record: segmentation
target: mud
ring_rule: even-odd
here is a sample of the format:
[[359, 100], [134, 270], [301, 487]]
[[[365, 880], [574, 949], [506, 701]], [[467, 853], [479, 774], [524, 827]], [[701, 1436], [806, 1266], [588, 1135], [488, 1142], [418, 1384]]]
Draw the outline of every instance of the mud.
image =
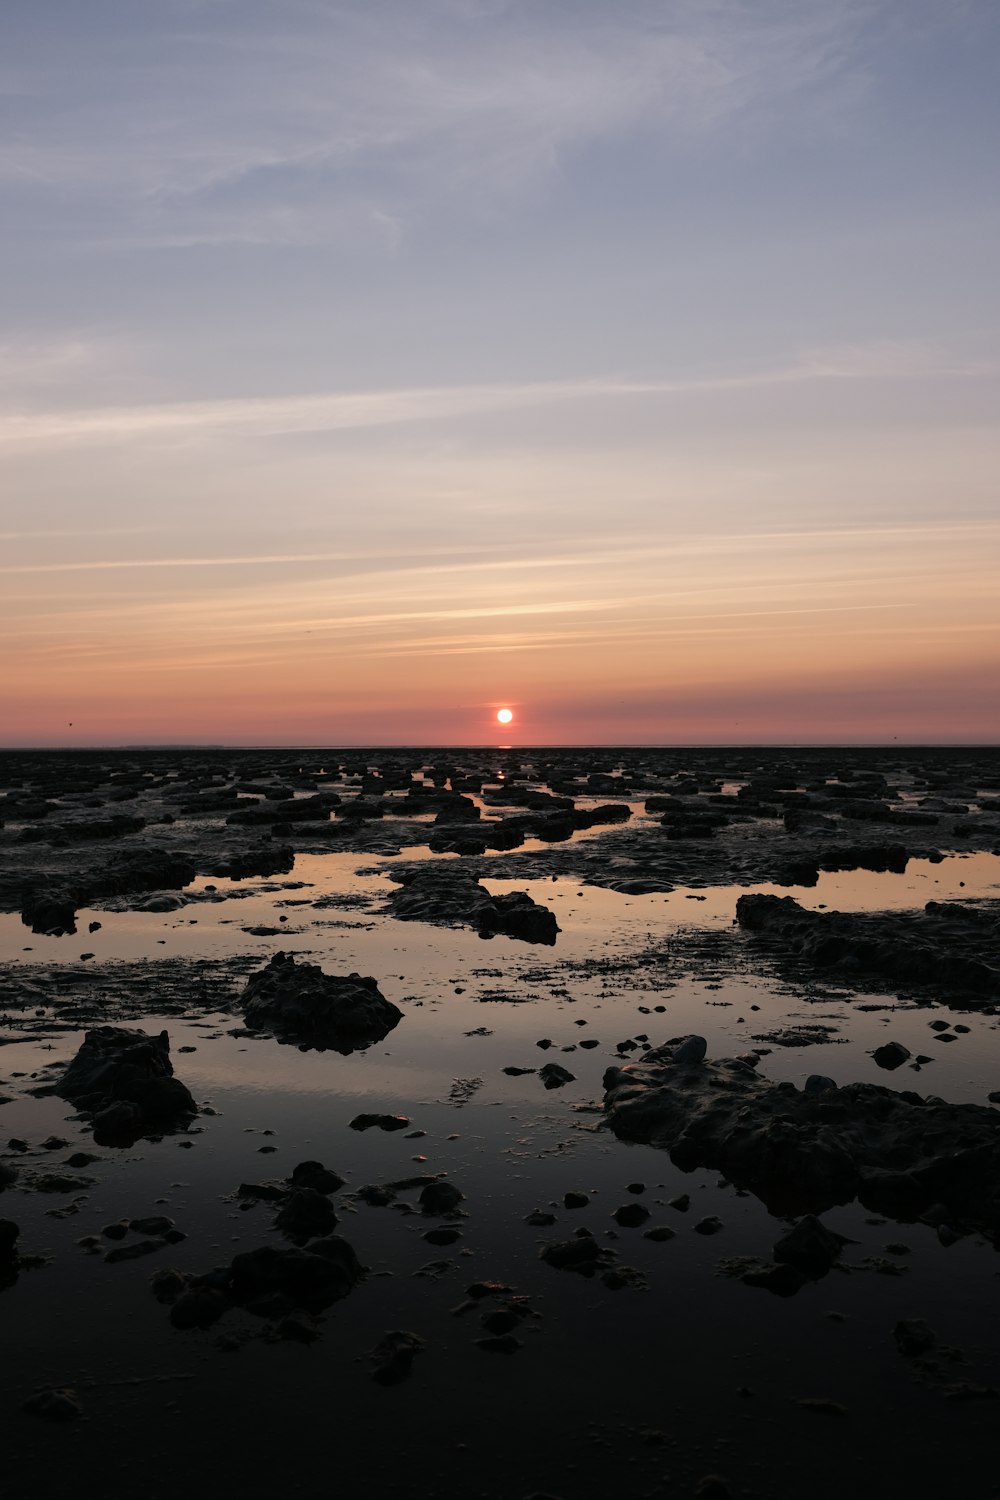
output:
[[[0, 1258], [6, 1482], [19, 1493], [57, 1496], [113, 1462], [116, 1486], [162, 1500], [223, 1464], [226, 1485], [255, 1497], [362, 1458], [364, 1488], [392, 1500], [467, 1493], [509, 1500], [534, 1492], [593, 1500], [623, 1486], [638, 1495], [729, 1493], [761, 1500], [930, 1492], [952, 1487], [960, 1454], [963, 1491], [986, 1500], [995, 1485], [989, 1394], [1000, 1388], [995, 1340], [1000, 1031], [990, 976], [1000, 886], [1000, 755], [988, 750], [750, 751], [170, 751], [0, 756]], [[94, 1144], [101, 1109], [127, 1104], [91, 1072], [73, 1084], [74, 1058], [106, 1027], [175, 1069], [184, 1107]], [[781, 924], [737, 924], [740, 896]]]

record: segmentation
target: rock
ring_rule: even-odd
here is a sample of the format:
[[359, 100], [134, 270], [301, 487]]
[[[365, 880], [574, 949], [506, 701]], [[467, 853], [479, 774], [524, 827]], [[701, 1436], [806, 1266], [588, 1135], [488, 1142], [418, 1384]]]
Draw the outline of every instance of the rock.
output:
[[899, 1351], [906, 1357], [911, 1358], [924, 1354], [936, 1344], [936, 1337], [925, 1321], [918, 1319], [910, 1319], [897, 1321], [893, 1333]]
[[[183, 1292], [172, 1301], [170, 1320], [175, 1327], [182, 1330], [211, 1327], [228, 1310], [230, 1303], [222, 1290], [206, 1286], [193, 1286]], [[161, 1296], [160, 1300], [169, 1300]]]
[[371, 1353], [374, 1363], [372, 1379], [383, 1385], [399, 1384], [409, 1376], [415, 1356], [423, 1349], [425, 1341], [419, 1336], [409, 1331], [394, 1330], [386, 1333]]
[[614, 1210], [613, 1217], [620, 1227], [636, 1228], [650, 1217], [650, 1211], [643, 1205], [636, 1203], [629, 1203]]
[[547, 1063], [538, 1070], [538, 1075], [543, 1082], [547, 1090], [561, 1087], [570, 1082], [575, 1081], [575, 1076], [566, 1069], [555, 1063]]
[[588, 1207], [591, 1201], [588, 1195], [578, 1192], [570, 1191], [564, 1194], [563, 1202], [566, 1209], [576, 1209]]
[[975, 917], [931, 901], [922, 913], [853, 914], [806, 911], [792, 898], [746, 893], [737, 900], [737, 920], [742, 927], [777, 941], [787, 952], [822, 969], [844, 969], [851, 979], [869, 972], [891, 982], [919, 988], [944, 985], [972, 996], [1000, 996], [1000, 972], [995, 945]]
[[153, 1236], [164, 1236], [174, 1228], [174, 1221], [167, 1216], [159, 1215], [154, 1215], [143, 1218], [132, 1219], [129, 1224], [130, 1230], [134, 1233]]
[[744, 1268], [739, 1278], [746, 1285], [767, 1290], [776, 1296], [787, 1297], [794, 1295], [807, 1283], [808, 1279], [799, 1269], [789, 1263], [777, 1264], [758, 1262]]
[[814, 1278], [820, 1278], [828, 1272], [839, 1257], [843, 1247], [848, 1241], [842, 1236], [826, 1228], [819, 1219], [811, 1215], [806, 1215], [785, 1235], [778, 1240], [772, 1250], [776, 1261], [793, 1265], [799, 1270]]
[[587, 1267], [587, 1274], [591, 1274], [600, 1254], [600, 1248], [594, 1238], [586, 1237], [551, 1243], [543, 1247], [540, 1253], [540, 1259], [557, 1269], [580, 1270]]
[[888, 1070], [893, 1070], [899, 1067], [911, 1057], [910, 1051], [900, 1043], [891, 1041], [875, 1049], [872, 1055], [875, 1062], [879, 1067]]
[[488, 1332], [495, 1335], [502, 1335], [510, 1332], [520, 1325], [521, 1319], [516, 1312], [509, 1309], [500, 1308], [491, 1311], [483, 1315], [481, 1322]]
[[732, 1493], [727, 1483], [721, 1476], [714, 1474], [704, 1475], [699, 1481], [695, 1490], [696, 1500], [731, 1500]]
[[331, 1194], [337, 1191], [343, 1186], [345, 1180], [336, 1173], [316, 1161], [305, 1161], [298, 1164], [293, 1170], [289, 1179], [293, 1187], [309, 1189], [318, 1193]]
[[0, 1219], [0, 1263], [12, 1260], [16, 1254], [16, 1243], [19, 1236], [19, 1226], [11, 1220]]
[[700, 1063], [705, 1057], [707, 1053], [707, 1043], [704, 1037], [692, 1034], [675, 1046], [672, 1055], [673, 1062], [679, 1065], [686, 1065]]
[[171, 1303], [187, 1289], [188, 1285], [187, 1278], [180, 1272], [173, 1268], [156, 1270], [150, 1278], [150, 1287], [157, 1299], [164, 1303]]
[[67, 1386], [60, 1388], [47, 1388], [37, 1392], [22, 1403], [22, 1411], [47, 1421], [58, 1422], [74, 1421], [81, 1417], [82, 1409], [75, 1391]]
[[463, 1201], [465, 1195], [450, 1181], [435, 1181], [424, 1186], [419, 1197], [421, 1209], [426, 1214], [443, 1214], [454, 1210], [459, 1202]]
[[37, 1091], [57, 1094], [93, 1117], [95, 1136], [102, 1144], [129, 1143], [140, 1135], [185, 1127], [198, 1112], [189, 1090], [173, 1075], [167, 1031], [154, 1036], [138, 1030], [103, 1026], [87, 1031], [82, 1045], [57, 1082]]
[[721, 1220], [716, 1216], [706, 1216], [693, 1226], [694, 1232], [698, 1233], [705, 1236], [710, 1236], [715, 1234], [721, 1232], [724, 1226]]
[[332, 1233], [338, 1222], [337, 1215], [327, 1197], [313, 1188], [293, 1188], [289, 1194], [286, 1202], [275, 1217], [275, 1226], [295, 1240], [303, 1240]]
[[352, 973], [345, 977], [329, 976], [315, 964], [297, 963], [290, 954], [276, 953], [265, 967], [250, 977], [240, 999], [247, 1025], [271, 1031], [279, 1041], [292, 1041], [322, 1050], [328, 1048], [346, 1055], [383, 1039], [401, 1021], [403, 1013], [380, 993], [375, 979]]
[[396, 1116], [385, 1114], [363, 1113], [354, 1117], [349, 1123], [349, 1128], [359, 1131], [364, 1131], [371, 1128], [378, 1128], [387, 1132], [392, 1132], [405, 1129], [410, 1123], [409, 1118], [402, 1116]]
[[248, 1304], [277, 1292], [294, 1304], [312, 1311], [329, 1305], [347, 1294], [361, 1276], [361, 1268], [351, 1246], [336, 1235], [313, 1241], [307, 1249], [278, 1250], [269, 1246], [235, 1255], [222, 1286], [233, 1302]]
[[443, 1246], [454, 1243], [461, 1238], [461, 1231], [455, 1228], [445, 1227], [439, 1227], [424, 1232], [422, 1237], [425, 1241], [434, 1245]]
[[988, 1106], [951, 1104], [862, 1082], [808, 1094], [788, 1082], [773, 1084], [737, 1059], [707, 1061], [694, 1068], [676, 1064], [669, 1044], [626, 1068], [611, 1070], [604, 1103], [612, 1130], [624, 1139], [642, 1141], [666, 1148], [682, 1171], [707, 1166], [757, 1194], [774, 1214], [818, 1214], [857, 1197], [873, 1211], [915, 1218], [932, 1204], [942, 1204], [953, 1221], [1000, 1236], [1000, 1116]]
[[666, 1242], [676, 1237], [676, 1232], [667, 1226], [656, 1226], [644, 1231], [643, 1237], [654, 1242]]
[[449, 864], [424, 866], [403, 874], [400, 888], [391, 895], [387, 909], [398, 919], [473, 926], [484, 939], [502, 934], [525, 941], [553, 945], [559, 930], [553, 912], [535, 903], [524, 891], [494, 896], [472, 876]]
[[121, 1262], [140, 1258], [164, 1248], [167, 1242], [161, 1238], [145, 1239], [116, 1247], [105, 1254], [104, 1261], [109, 1264], [113, 1264]]

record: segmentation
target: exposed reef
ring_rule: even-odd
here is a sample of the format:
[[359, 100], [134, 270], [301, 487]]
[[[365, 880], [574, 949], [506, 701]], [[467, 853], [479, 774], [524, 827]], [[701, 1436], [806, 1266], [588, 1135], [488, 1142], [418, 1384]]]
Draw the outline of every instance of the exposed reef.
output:
[[767, 938], [777, 949], [842, 978], [860, 979], [869, 974], [897, 986], [928, 988], [978, 1006], [1000, 1001], [1000, 903], [994, 902], [973, 907], [957, 903], [929, 902], [922, 912], [855, 914], [807, 911], [792, 898], [747, 893], [737, 898], [736, 915], [741, 928]]
[[269, 1032], [279, 1039], [321, 1049], [327, 1048], [346, 1054], [366, 1047], [386, 1036], [403, 1017], [403, 1012], [381, 994], [375, 979], [353, 973], [347, 976], [329, 976], [319, 966], [297, 961], [288, 953], [276, 953], [265, 967], [249, 978], [240, 1001], [248, 1027]]
[[758, 1074], [753, 1059], [694, 1060], [704, 1039], [679, 1038], [650, 1051], [637, 1063], [608, 1069], [604, 1078], [606, 1119], [619, 1137], [663, 1147], [682, 1170], [704, 1167], [722, 1171], [738, 1186], [750, 1189], [776, 1214], [820, 1213], [857, 1198], [871, 1211], [909, 1220], [931, 1213], [939, 1221], [1000, 1236], [1000, 1113], [976, 1104], [949, 1104], [933, 1097], [861, 1082], [839, 1087], [830, 1079], [814, 1074], [800, 1091], [790, 1082], [772, 1083]]
[[36, 1092], [60, 1095], [91, 1118], [95, 1139], [102, 1145], [128, 1144], [145, 1135], [186, 1127], [198, 1112], [194, 1099], [184, 1084], [173, 1075], [167, 1031], [154, 1036], [139, 1030], [104, 1026], [88, 1031], [81, 1046], [58, 1080]]
[[459, 924], [471, 926], [485, 939], [501, 934], [529, 942], [554, 945], [559, 930], [554, 914], [522, 891], [495, 896], [462, 869], [449, 864], [420, 865], [403, 873], [401, 887], [390, 895], [387, 908], [396, 918], [454, 925]]

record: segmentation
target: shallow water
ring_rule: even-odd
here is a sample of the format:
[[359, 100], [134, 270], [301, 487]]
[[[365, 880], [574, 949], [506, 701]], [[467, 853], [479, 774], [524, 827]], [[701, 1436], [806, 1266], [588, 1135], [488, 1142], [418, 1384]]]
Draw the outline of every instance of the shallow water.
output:
[[[967, 1359], [955, 1378], [995, 1382], [1000, 1372], [982, 1309], [996, 1298], [997, 1254], [976, 1236], [944, 1250], [929, 1227], [879, 1222], [854, 1203], [824, 1217], [851, 1240], [849, 1265], [785, 1303], [716, 1274], [720, 1258], [767, 1253], [784, 1226], [711, 1172], [680, 1173], [663, 1151], [620, 1143], [601, 1127], [602, 1075], [623, 1040], [703, 1033], [715, 1057], [770, 1045], [754, 1037], [794, 1023], [832, 1027], [829, 1045], [769, 1048], [761, 1072], [800, 1082], [813, 1071], [980, 1102], [1000, 1084], [1000, 1039], [994, 1019], [814, 985], [805, 989], [733, 966], [730, 950], [710, 946], [731, 931], [739, 887], [631, 897], [561, 879], [515, 883], [556, 912], [561, 931], [554, 949], [389, 918], [377, 911], [389, 890], [391, 861], [338, 853], [303, 857], [281, 881], [197, 881], [189, 893], [212, 896], [168, 913], [81, 911], [77, 937], [37, 938], [14, 917], [0, 917], [0, 955], [14, 977], [93, 953], [91, 964], [305, 955], [328, 971], [371, 973], [405, 1017], [382, 1043], [346, 1057], [239, 1035], [236, 1009], [201, 1011], [194, 983], [187, 1015], [144, 1013], [136, 1024], [170, 1033], [176, 1073], [209, 1108], [187, 1134], [101, 1152], [79, 1195], [8, 1190], [0, 1208], [21, 1224], [21, 1247], [53, 1258], [0, 1294], [5, 1345], [20, 1352], [0, 1372], [0, 1393], [9, 1408], [38, 1384], [75, 1384], [89, 1420], [50, 1434], [22, 1418], [12, 1435], [9, 1462], [39, 1493], [57, 1492], [70, 1464], [101, 1466], [113, 1431], [115, 1473], [150, 1496], [173, 1495], [195, 1464], [217, 1462], [222, 1441], [227, 1482], [250, 1494], [309, 1488], [320, 1463], [359, 1465], [372, 1494], [468, 1494], [511, 1500], [537, 1488], [584, 1500], [623, 1485], [636, 1494], [690, 1493], [699, 1473], [724, 1469], [742, 1493], [766, 1497], [798, 1494], [885, 1493], [884, 1482], [945, 1482], [956, 1444], [988, 1452], [981, 1402], [944, 1403], [897, 1354], [890, 1332], [898, 1317], [925, 1316]], [[259, 1321], [237, 1312], [207, 1332], [178, 1333], [147, 1289], [150, 1272], [163, 1264], [199, 1272], [259, 1243], [278, 1243], [266, 1203], [245, 1210], [232, 1196], [239, 1182], [282, 1177], [304, 1158], [318, 1158], [349, 1179], [336, 1199], [342, 1232], [374, 1274], [322, 1319], [323, 1338], [311, 1348], [262, 1341]], [[15, 1030], [0, 1053], [3, 1135], [28, 1140], [27, 1168], [60, 1163], [91, 1139], [65, 1102], [21, 1093], [74, 1053], [80, 1036], [40, 1018], [39, 1034]], [[814, 888], [758, 887], [814, 907], [855, 911], [918, 908], [931, 899], [980, 899], [1000, 892], [1000, 857], [980, 854], [912, 862], [905, 874], [823, 874]], [[358, 1185], [443, 1171], [465, 1192], [458, 1243], [442, 1250], [421, 1237], [438, 1220], [350, 1200]], [[477, 1350], [478, 1312], [453, 1316], [466, 1284], [484, 1277], [509, 1282], [543, 1315], [512, 1360]], [[586, 1224], [647, 1279], [647, 1289], [614, 1291], [543, 1265], [538, 1247]], [[112, 1219], [167, 1212], [188, 1238], [141, 1261], [110, 1265], [75, 1243]], [[414, 1329], [428, 1341], [406, 1386], [387, 1391], [369, 1381], [366, 1356], [386, 1328]], [[615, 1227], [611, 1215], [638, 1182], [653, 1225], [668, 1224], [677, 1236], [664, 1245]], [[880, 1072], [868, 1053], [889, 1036], [935, 1058], [920, 1071]], [[421, 1138], [348, 1128], [359, 1110], [405, 1113]], [[911, 1421], [924, 1424], [921, 1455], [885, 1454], [883, 1431]], [[559, 1091], [501, 1070], [558, 1061], [576, 1076]], [[795, 1405], [802, 1396], [827, 1397], [846, 1406], [847, 1417], [818, 1415]], [[941, 1017], [970, 1027], [951, 1044], [938, 1043], [927, 1022]], [[724, 1222], [719, 1235], [694, 1234], [692, 1225], [712, 1213]], [[540, 1206], [558, 1215], [551, 1230], [523, 1223]], [[586, 1210], [563, 1209], [566, 1190], [590, 1194]], [[899, 1267], [900, 1275], [862, 1267], [867, 1256]], [[52, 1132], [69, 1143], [49, 1153], [39, 1145]], [[286, 929], [262, 938], [243, 931], [259, 924]], [[235, 1338], [240, 1353], [219, 1348], [220, 1331]], [[668, 1205], [686, 1191], [689, 1213]]]

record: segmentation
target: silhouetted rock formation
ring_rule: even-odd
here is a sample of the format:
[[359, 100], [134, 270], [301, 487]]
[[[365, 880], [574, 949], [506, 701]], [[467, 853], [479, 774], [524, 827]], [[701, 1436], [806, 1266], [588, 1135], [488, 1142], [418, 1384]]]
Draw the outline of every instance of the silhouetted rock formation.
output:
[[187, 1125], [198, 1112], [194, 1099], [183, 1083], [173, 1075], [167, 1031], [154, 1036], [138, 1030], [105, 1026], [88, 1031], [78, 1051], [58, 1081], [37, 1092], [58, 1095], [91, 1116], [95, 1138], [104, 1144], [130, 1143], [141, 1136]]
[[813, 1076], [800, 1091], [791, 1082], [772, 1083], [759, 1075], [749, 1061], [740, 1058], [686, 1063], [674, 1060], [686, 1039], [676, 1039], [646, 1054], [641, 1062], [605, 1072], [605, 1104], [611, 1129], [620, 1137], [664, 1147], [682, 1171], [705, 1167], [724, 1172], [735, 1184], [749, 1188], [776, 1214], [819, 1213], [856, 1197], [872, 1211], [910, 1220], [937, 1208], [936, 1223], [948, 1217], [955, 1224], [1000, 1236], [1000, 1112], [974, 1104], [957, 1105], [860, 1082], [839, 1087], [831, 1079]]
[[949, 997], [957, 990], [983, 997], [1000, 997], [1000, 917], [997, 910], [931, 902], [922, 913], [885, 913], [870, 915], [807, 911], [791, 897], [747, 894], [738, 897], [736, 912], [738, 922], [744, 929], [776, 940], [785, 951], [821, 968], [856, 973], [867, 971], [899, 985], [948, 987]]
[[346, 1055], [383, 1039], [401, 1020], [404, 1013], [381, 994], [375, 979], [353, 973], [345, 977], [327, 975], [317, 964], [297, 963], [290, 954], [276, 953], [264, 968], [251, 976], [240, 998], [247, 1024], [253, 1028], [272, 1032], [279, 1040], [289, 1040], [320, 1049], [333, 1049]]
[[533, 943], [554, 944], [559, 930], [553, 913], [521, 891], [494, 897], [471, 876], [449, 865], [407, 871], [400, 889], [393, 892], [389, 899], [389, 912], [401, 919], [473, 926], [484, 939], [499, 933]]

